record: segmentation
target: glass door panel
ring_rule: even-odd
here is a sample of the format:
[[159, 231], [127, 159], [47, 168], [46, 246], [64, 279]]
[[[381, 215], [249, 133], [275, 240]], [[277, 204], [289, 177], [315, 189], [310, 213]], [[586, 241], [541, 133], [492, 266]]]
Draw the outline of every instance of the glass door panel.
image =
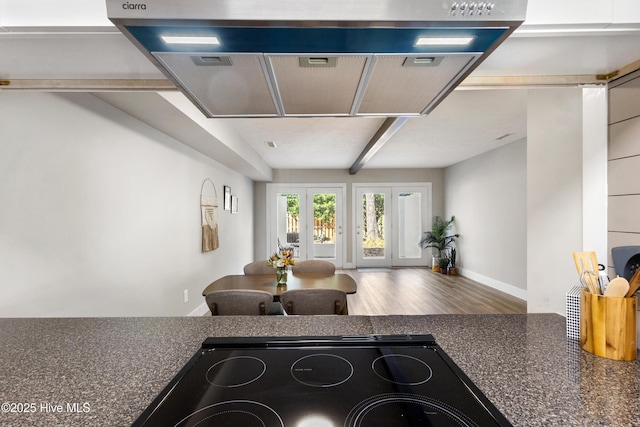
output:
[[356, 225], [356, 241], [357, 251], [356, 266], [373, 267], [386, 267], [391, 265], [391, 255], [389, 249], [389, 221], [388, 208], [390, 201], [390, 190], [383, 188], [357, 188], [356, 201], [358, 209]]
[[308, 249], [309, 259], [319, 259], [329, 261], [335, 264], [338, 268], [342, 267], [343, 239], [342, 240], [343, 194], [343, 188], [308, 188], [307, 198], [309, 205], [308, 211], [312, 213], [312, 218], [309, 218], [310, 229], [310, 233], [307, 237], [308, 241], [313, 243]]
[[364, 207], [363, 212], [363, 227], [362, 232], [363, 258], [385, 258], [385, 238], [384, 219], [385, 215], [384, 211], [385, 199], [384, 193], [364, 193], [362, 201]]
[[280, 251], [285, 250], [291, 251], [296, 259], [300, 259], [300, 205], [301, 199], [300, 194], [296, 193], [278, 193], [276, 197], [276, 231], [278, 248]]
[[336, 193], [313, 193], [313, 253], [312, 258], [317, 259], [327, 258], [332, 259], [336, 259], [336, 239], [337, 235], [336, 218]]

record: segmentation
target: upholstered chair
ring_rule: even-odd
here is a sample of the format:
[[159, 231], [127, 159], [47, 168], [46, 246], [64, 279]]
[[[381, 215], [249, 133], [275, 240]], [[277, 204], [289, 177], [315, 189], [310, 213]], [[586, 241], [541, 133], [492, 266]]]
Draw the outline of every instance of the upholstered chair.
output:
[[262, 261], [256, 261], [245, 265], [243, 270], [245, 275], [268, 274], [276, 274], [276, 269], [268, 264], [266, 260]]
[[320, 260], [303, 260], [305, 261], [300, 261], [292, 267], [292, 274], [322, 274], [331, 275], [335, 274], [335, 265], [331, 262]]
[[337, 289], [295, 289], [283, 292], [280, 296], [280, 301], [287, 314], [292, 315], [312, 315], [333, 314], [344, 315], [348, 314], [347, 303], [347, 297], [345, 292]]
[[273, 300], [273, 295], [267, 291], [238, 289], [239, 290], [224, 290], [209, 292], [205, 297], [206, 302], [213, 316], [214, 315], [265, 315], [270, 311]]

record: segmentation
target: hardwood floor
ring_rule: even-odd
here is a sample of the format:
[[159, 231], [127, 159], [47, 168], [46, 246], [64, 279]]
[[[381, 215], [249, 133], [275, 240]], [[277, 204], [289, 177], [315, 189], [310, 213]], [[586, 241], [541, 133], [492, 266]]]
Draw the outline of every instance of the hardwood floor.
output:
[[336, 272], [348, 274], [354, 278], [358, 286], [357, 293], [348, 296], [349, 315], [394, 315], [439, 314], [481, 314], [526, 313], [526, 301], [520, 299], [464, 277], [444, 275], [425, 268], [395, 268], [388, 271], [375, 271], [341, 270]]

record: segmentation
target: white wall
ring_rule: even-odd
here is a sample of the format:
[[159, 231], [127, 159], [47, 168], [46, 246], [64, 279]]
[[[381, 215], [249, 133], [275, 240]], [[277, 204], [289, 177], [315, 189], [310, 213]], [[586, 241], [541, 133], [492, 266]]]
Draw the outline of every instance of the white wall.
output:
[[527, 299], [526, 218], [526, 140], [521, 140], [459, 163], [445, 169], [445, 218], [455, 215], [455, 231], [462, 235], [457, 241], [458, 263], [461, 274], [485, 284], [489, 285], [523, 299]]
[[[0, 317], [39, 316], [159, 316], [198, 313], [203, 307], [202, 289], [215, 279], [225, 274], [241, 272], [244, 264], [252, 260], [253, 248], [253, 208], [252, 182], [88, 94], [50, 94], [31, 92], [2, 92], [0, 96], [0, 241]], [[220, 249], [204, 254], [200, 252], [200, 232], [199, 194], [202, 182], [207, 177], [212, 179], [220, 196], [224, 185], [229, 185], [239, 198], [239, 215], [219, 210]], [[183, 303], [183, 289], [189, 289], [190, 302]]]
[[[640, 181], [637, 177], [640, 169], [640, 100], [638, 96], [640, 85], [640, 70], [617, 80], [610, 85], [609, 96], [609, 125], [608, 176], [609, 180], [608, 193], [609, 208], [608, 229], [608, 249], [619, 246], [640, 246], [640, 225], [638, 219], [638, 212], [640, 208]], [[640, 313], [637, 313], [637, 343], [640, 343]], [[610, 277], [615, 277], [615, 270], [610, 257], [609, 272]]]

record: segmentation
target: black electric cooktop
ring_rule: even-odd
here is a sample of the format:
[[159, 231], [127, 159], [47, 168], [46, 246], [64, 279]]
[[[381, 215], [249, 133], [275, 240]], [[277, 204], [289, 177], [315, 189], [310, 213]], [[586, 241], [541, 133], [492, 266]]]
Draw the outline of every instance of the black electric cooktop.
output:
[[452, 426], [512, 426], [508, 421], [442, 350], [431, 335], [403, 335], [399, 336], [368, 335], [344, 337], [207, 338], [196, 354], [134, 423], [133, 427], [151, 426], [200, 427], [212, 426], [259, 427]]

